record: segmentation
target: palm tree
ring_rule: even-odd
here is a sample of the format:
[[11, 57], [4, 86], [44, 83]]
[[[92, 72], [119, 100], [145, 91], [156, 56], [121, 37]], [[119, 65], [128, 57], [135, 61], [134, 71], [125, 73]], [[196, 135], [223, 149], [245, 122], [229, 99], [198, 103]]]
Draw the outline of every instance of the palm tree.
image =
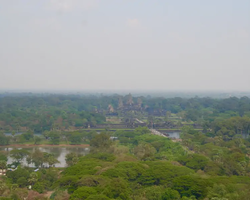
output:
[[16, 141], [15, 134], [16, 136], [16, 132], [14, 131], [13, 131], [11, 133], [14, 143]]
[[0, 194], [3, 194], [8, 188], [6, 184], [2, 181], [0, 181]]
[[28, 182], [32, 185], [33, 185], [37, 182], [38, 178], [38, 177], [37, 173], [33, 172], [30, 174], [30, 179], [29, 177]]
[[55, 155], [51, 154], [45, 152], [44, 155], [44, 162], [47, 163], [48, 163], [49, 167], [50, 167], [56, 164], [57, 163], [61, 163], [53, 156]]
[[6, 165], [7, 165], [6, 161], [2, 160], [0, 160], [0, 169], [3, 169], [1, 170], [6, 169]]

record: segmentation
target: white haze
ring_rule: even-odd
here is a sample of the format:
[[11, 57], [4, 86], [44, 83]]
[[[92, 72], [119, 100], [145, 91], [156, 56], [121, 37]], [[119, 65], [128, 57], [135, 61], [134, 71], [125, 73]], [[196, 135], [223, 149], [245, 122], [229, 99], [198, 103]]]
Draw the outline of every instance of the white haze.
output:
[[105, 0], [0, 0], [0, 89], [57, 90], [201, 90], [235, 90], [246, 91], [250, 90], [250, 4], [248, 0], [235, 1], [231, 0], [211, 1], [184, 0], [170, 1]]

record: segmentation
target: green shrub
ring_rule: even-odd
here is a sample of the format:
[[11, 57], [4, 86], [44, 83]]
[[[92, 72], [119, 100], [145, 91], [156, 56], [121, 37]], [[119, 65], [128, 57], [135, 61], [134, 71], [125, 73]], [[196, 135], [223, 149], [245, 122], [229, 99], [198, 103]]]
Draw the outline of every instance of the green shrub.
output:
[[111, 199], [106, 196], [101, 194], [99, 195], [93, 195], [89, 196], [86, 200], [107, 200]]
[[83, 199], [83, 200], [88, 198], [90, 195], [97, 194], [97, 192], [94, 188], [88, 187], [81, 187], [76, 190], [74, 192], [71, 196], [70, 199], [73, 200]]
[[37, 184], [36, 182], [32, 188], [34, 190], [38, 192], [39, 193], [43, 193], [45, 188], [43, 183], [39, 182], [37, 182]]
[[28, 184], [28, 180], [24, 177], [22, 177], [18, 179], [17, 182], [18, 186], [21, 187], [26, 187]]

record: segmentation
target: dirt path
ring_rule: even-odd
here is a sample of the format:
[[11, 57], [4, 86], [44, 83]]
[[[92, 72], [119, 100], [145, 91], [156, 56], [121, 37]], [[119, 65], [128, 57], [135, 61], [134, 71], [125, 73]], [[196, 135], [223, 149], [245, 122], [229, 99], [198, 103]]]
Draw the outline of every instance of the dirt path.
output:
[[44, 198], [45, 197], [49, 199], [51, 195], [52, 195], [54, 191], [48, 191], [48, 192], [44, 194]]

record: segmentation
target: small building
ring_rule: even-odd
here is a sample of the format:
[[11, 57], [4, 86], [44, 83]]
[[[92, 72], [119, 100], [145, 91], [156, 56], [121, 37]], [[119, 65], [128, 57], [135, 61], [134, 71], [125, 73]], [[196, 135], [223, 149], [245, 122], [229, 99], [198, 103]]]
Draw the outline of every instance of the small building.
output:
[[0, 176], [5, 176], [6, 174], [6, 169], [0, 169]]
[[114, 136], [110, 137], [110, 140], [118, 140], [118, 137], [112, 137]]

